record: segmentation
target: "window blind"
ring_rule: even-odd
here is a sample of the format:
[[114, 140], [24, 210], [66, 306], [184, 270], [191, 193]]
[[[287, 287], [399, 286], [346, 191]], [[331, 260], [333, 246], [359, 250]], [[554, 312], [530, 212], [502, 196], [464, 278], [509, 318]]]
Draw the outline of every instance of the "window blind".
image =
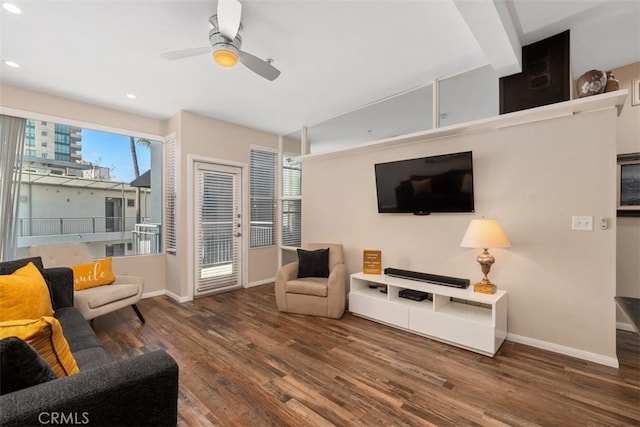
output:
[[301, 224], [302, 202], [300, 199], [294, 200], [287, 200], [283, 199], [282, 204], [282, 244], [285, 246], [301, 246]]
[[240, 257], [240, 248], [236, 232], [239, 209], [240, 182], [231, 174], [199, 169], [197, 205], [198, 222], [197, 227], [197, 245], [198, 273], [196, 292], [198, 294], [220, 288], [238, 284]]
[[176, 208], [177, 186], [176, 151], [176, 140], [170, 140], [165, 143], [165, 165], [164, 169], [165, 181], [164, 199], [165, 213], [164, 225], [165, 231], [165, 248], [167, 253], [176, 254], [177, 245], [176, 238]]
[[276, 153], [274, 152], [257, 149], [251, 149], [250, 154], [250, 189], [251, 199], [250, 234], [250, 248], [271, 246], [275, 244], [275, 221], [276, 215], [275, 211], [276, 201], [276, 196], [275, 192], [276, 184]]

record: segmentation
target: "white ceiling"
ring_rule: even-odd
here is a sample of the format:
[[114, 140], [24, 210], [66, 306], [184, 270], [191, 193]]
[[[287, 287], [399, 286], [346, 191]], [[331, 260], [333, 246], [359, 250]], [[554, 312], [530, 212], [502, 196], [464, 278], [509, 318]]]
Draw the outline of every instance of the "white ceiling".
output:
[[[317, 123], [382, 98], [423, 85], [430, 81], [489, 63], [503, 76], [515, 72], [521, 46], [571, 28], [572, 65], [575, 77], [592, 68], [608, 69], [640, 61], [640, 2], [633, 0], [496, 0], [383, 0], [376, 1], [242, 0], [243, 49], [259, 57], [275, 59], [273, 63], [283, 74], [271, 83], [240, 65], [232, 69], [219, 68], [208, 55], [168, 62], [159, 56], [163, 52], [208, 45], [208, 18], [216, 12], [217, 1], [161, 0], [111, 1], [14, 1], [23, 11], [16, 16], [0, 8], [0, 58], [20, 63], [19, 69], [1, 65], [0, 82], [161, 119], [168, 118], [182, 109], [281, 135]], [[129, 92], [138, 96], [134, 101], [124, 97]]]

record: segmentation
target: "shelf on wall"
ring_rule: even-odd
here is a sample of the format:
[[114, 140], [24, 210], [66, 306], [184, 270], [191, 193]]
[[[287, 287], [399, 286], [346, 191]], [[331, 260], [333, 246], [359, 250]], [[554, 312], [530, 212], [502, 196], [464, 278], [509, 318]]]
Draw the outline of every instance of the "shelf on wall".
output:
[[625, 89], [616, 91], [557, 103], [515, 112], [439, 128], [432, 129], [371, 142], [356, 146], [347, 147], [328, 152], [313, 154], [308, 154], [301, 157], [302, 161], [311, 161], [356, 154], [364, 152], [388, 148], [401, 145], [441, 138], [454, 135], [460, 135], [509, 127], [567, 116], [592, 111], [616, 107], [619, 116], [629, 91]]

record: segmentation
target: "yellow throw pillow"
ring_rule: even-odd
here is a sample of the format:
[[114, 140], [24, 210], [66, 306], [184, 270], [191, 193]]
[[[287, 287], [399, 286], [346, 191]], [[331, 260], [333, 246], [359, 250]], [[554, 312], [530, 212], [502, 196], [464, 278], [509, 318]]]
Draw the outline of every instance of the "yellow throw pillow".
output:
[[102, 260], [90, 263], [73, 266], [72, 267], [74, 279], [74, 290], [77, 291], [103, 285], [109, 285], [115, 281], [115, 277], [111, 269], [112, 259], [110, 256]]
[[58, 320], [49, 316], [45, 316], [38, 319], [20, 320], [15, 320], [4, 322], [0, 322], [0, 339], [14, 336], [19, 338], [31, 345], [38, 353], [51, 367], [54, 372], [58, 377], [62, 377], [78, 373], [79, 369], [62, 332], [61, 326]]
[[4, 321], [24, 319], [35, 319], [45, 316], [53, 316], [53, 311], [49, 291], [45, 281], [37, 267], [31, 262], [8, 275], [0, 275], [0, 321]]

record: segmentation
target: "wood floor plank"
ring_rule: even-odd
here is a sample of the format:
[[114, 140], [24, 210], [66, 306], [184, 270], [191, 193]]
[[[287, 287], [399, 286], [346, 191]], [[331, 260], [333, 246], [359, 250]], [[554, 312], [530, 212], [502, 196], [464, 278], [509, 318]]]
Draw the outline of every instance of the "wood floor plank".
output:
[[211, 296], [180, 304], [166, 297], [145, 298], [138, 305], [148, 321], [141, 325], [132, 310], [123, 309], [94, 320], [94, 328], [107, 350], [115, 359], [128, 358], [162, 348], [175, 358], [180, 368], [179, 401], [179, 426], [426, 426], [437, 425], [527, 426], [542, 425], [574, 426], [640, 426], [640, 335], [618, 330], [618, 353], [620, 368], [616, 369], [507, 341], [493, 358], [487, 357], [347, 314], [340, 320], [281, 313], [276, 310], [273, 284], [258, 287]]

